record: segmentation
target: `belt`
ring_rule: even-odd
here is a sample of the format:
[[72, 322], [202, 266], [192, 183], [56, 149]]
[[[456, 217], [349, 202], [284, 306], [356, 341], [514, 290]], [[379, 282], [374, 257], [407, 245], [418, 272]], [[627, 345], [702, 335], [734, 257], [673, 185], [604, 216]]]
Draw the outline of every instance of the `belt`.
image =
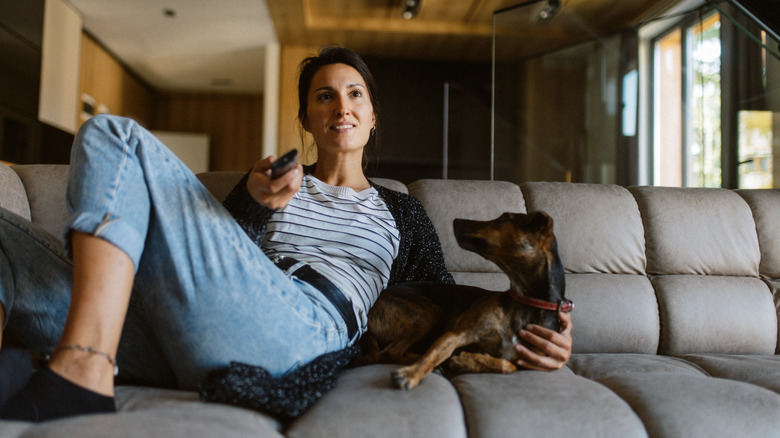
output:
[[310, 266], [291, 257], [281, 256], [276, 256], [271, 259], [277, 267], [289, 275], [293, 275], [316, 288], [332, 303], [339, 313], [346, 324], [350, 341], [354, 338], [358, 331], [358, 326], [352, 305], [337, 286]]

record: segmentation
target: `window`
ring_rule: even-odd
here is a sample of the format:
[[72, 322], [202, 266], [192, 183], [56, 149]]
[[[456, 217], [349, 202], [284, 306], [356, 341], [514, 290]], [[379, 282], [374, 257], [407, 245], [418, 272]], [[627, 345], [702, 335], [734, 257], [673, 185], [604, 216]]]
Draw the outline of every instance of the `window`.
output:
[[649, 50], [651, 111], [649, 154], [649, 184], [674, 186], [746, 188], [767, 188], [780, 186], [780, 70], [780, 45], [758, 25], [727, 5], [716, 3], [674, 16], [677, 22], [655, 31], [648, 41]]
[[654, 74], [654, 108], [653, 151], [654, 181], [656, 185], [678, 186], [721, 187], [721, 139], [720, 18], [719, 13], [711, 13], [705, 18], [693, 23], [676, 26], [654, 41], [653, 52]]

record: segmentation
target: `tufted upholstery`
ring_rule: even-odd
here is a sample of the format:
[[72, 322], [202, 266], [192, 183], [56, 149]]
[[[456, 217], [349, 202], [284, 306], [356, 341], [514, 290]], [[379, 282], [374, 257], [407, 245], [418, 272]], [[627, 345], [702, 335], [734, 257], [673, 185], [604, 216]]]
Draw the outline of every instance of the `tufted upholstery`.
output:
[[[412, 392], [393, 390], [389, 380], [390, 365], [375, 365], [346, 370], [337, 386], [301, 418], [286, 425], [264, 414], [227, 406], [202, 404], [193, 393], [124, 385], [117, 390], [118, 415], [86, 417], [39, 425], [0, 422], [0, 437], [89, 436], [226, 436], [287, 437], [416, 436], [478, 437], [528, 435], [536, 436], [613, 437], [776, 436], [780, 427], [780, 358], [777, 354], [780, 281], [780, 190], [739, 190], [643, 187], [534, 182], [519, 185], [495, 181], [420, 180], [406, 187], [396, 181], [376, 179], [376, 183], [413, 194], [423, 203], [441, 239], [447, 265], [458, 282], [504, 291], [509, 282], [495, 266], [458, 247], [451, 232], [453, 218], [493, 219], [505, 211], [520, 212], [543, 210], [551, 215], [566, 273], [567, 296], [574, 300], [574, 354], [567, 368], [553, 373], [520, 372], [509, 375], [467, 374], [448, 380], [434, 373]], [[40, 224], [59, 237], [65, 213], [64, 194], [67, 166], [0, 166], [0, 204]], [[217, 198], [223, 198], [244, 172], [211, 172], [198, 176]]]

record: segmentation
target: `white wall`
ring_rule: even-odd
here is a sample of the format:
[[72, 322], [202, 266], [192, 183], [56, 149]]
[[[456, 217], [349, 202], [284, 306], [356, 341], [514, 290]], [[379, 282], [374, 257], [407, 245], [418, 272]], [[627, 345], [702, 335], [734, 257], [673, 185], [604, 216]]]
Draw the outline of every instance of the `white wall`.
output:
[[209, 167], [210, 139], [207, 134], [162, 131], [153, 131], [152, 133], [165, 145], [196, 174], [208, 171]]
[[281, 54], [280, 45], [277, 43], [266, 45], [265, 56], [265, 64], [264, 69], [265, 73], [263, 115], [263, 142], [262, 157], [278, 154], [278, 124], [280, 73], [281, 68], [280, 64]]
[[82, 17], [66, 3], [61, 0], [45, 0], [43, 33], [41, 79], [38, 120], [70, 133], [75, 133], [77, 128], [78, 101], [82, 23]]

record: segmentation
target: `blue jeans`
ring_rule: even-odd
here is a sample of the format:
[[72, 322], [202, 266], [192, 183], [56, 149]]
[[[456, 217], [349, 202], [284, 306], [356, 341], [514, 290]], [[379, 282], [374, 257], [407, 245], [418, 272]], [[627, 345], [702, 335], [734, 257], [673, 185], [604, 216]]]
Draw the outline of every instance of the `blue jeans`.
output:
[[347, 328], [335, 307], [313, 287], [280, 271], [249, 238], [224, 207], [174, 155], [152, 135], [131, 120], [110, 116], [95, 116], [78, 132], [72, 153], [66, 200], [70, 213], [65, 232], [65, 251], [61, 249], [58, 241], [12, 213], [0, 210], [0, 299], [6, 311], [7, 323], [16, 328], [24, 343], [37, 350], [49, 351], [58, 344], [69, 306], [72, 270], [67, 254], [70, 232], [78, 231], [105, 239], [126, 253], [136, 265], [136, 278], [117, 356], [120, 369], [119, 379], [193, 389], [209, 370], [237, 361], [264, 367], [277, 377], [321, 355], [348, 346]]

